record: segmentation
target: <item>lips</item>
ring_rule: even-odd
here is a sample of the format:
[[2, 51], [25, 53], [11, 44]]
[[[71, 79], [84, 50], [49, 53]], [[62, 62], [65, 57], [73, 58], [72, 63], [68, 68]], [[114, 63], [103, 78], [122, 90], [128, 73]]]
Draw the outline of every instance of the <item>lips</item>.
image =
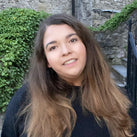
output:
[[71, 64], [75, 62], [76, 62], [77, 59], [70, 59], [66, 61], [62, 64], [65, 65]]

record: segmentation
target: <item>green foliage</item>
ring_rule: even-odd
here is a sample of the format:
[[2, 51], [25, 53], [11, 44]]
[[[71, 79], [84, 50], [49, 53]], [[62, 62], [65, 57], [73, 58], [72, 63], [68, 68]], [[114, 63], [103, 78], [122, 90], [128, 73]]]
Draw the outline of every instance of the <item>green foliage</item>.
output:
[[134, 2], [130, 4], [125, 6], [126, 7], [122, 9], [120, 13], [117, 13], [113, 16], [115, 17], [113, 17], [109, 20], [104, 23], [104, 25], [102, 25], [96, 28], [91, 27], [89, 28], [93, 31], [104, 31], [109, 30], [113, 31], [114, 30], [123, 22], [127, 20], [132, 12], [137, 9], [137, 0], [134, 0], [136, 1], [132, 1]]
[[37, 31], [40, 21], [48, 16], [48, 14], [44, 12], [37, 12], [33, 10], [27, 9], [12, 8], [10, 9], [1, 11], [0, 14], [0, 112], [4, 112], [6, 107], [14, 93], [22, 84], [24, 76], [24, 75], [28, 69], [28, 60], [31, 54], [31, 53], [33, 46], [33, 41], [35, 36], [35, 32]]

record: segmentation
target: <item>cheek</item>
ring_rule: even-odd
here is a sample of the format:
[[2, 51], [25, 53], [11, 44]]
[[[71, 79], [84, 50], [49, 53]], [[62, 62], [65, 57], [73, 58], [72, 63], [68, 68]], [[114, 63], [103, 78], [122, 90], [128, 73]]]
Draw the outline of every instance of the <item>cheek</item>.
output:
[[47, 60], [48, 67], [51, 68], [53, 63], [53, 60], [52, 62], [51, 58], [48, 57]]
[[79, 51], [80, 55], [84, 55], [82, 56], [86, 57], [86, 49], [84, 44], [81, 44]]
[[49, 62], [49, 57], [47, 57], [47, 55], [45, 51], [44, 52], [45, 56], [48, 68], [51, 68], [51, 66]]
[[47, 59], [48, 65], [49, 68], [53, 68], [57, 66], [60, 62], [60, 54], [59, 50], [58, 50], [51, 52], [46, 52], [45, 50], [45, 55]]
[[83, 45], [81, 49], [80, 55], [83, 55], [81, 56], [82, 58], [83, 65], [85, 65], [87, 60], [87, 54], [85, 46]]
[[50, 63], [51, 65], [51, 60], [49, 55], [45, 52], [45, 55], [47, 62], [48, 67], [51, 68], [51, 66]]
[[48, 68], [52, 68], [53, 65], [55, 60], [55, 56], [54, 58], [55, 55], [47, 52], [45, 50], [45, 54], [47, 61]]
[[53, 68], [57, 65], [58, 59], [57, 61], [57, 57], [53, 56], [49, 56], [48, 54], [47, 58], [48, 66], [49, 68]]

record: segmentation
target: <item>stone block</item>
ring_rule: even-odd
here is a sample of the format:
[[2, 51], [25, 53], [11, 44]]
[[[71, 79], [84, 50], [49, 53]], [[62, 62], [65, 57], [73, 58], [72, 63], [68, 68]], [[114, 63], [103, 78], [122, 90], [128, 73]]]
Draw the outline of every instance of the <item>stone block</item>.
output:
[[47, 1], [45, 0], [39, 0], [40, 3], [45, 3]]

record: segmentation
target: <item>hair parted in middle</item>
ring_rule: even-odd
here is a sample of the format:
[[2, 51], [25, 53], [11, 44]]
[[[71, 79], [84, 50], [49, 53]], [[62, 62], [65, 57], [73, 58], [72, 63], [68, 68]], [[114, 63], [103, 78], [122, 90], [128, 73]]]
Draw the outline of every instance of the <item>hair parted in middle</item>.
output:
[[34, 53], [32, 58], [31, 67], [30, 65], [28, 84], [29, 82], [29, 89], [31, 97], [30, 103], [27, 107], [27, 115], [25, 129], [29, 137], [63, 137], [63, 135], [66, 137], [70, 137], [76, 122], [77, 115], [71, 104], [71, 98], [68, 98], [68, 94], [72, 92], [73, 85], [69, 84], [64, 80], [60, 78], [56, 72], [51, 68], [48, 67], [48, 63], [44, 51], [44, 47], [43, 42], [45, 33], [47, 28], [51, 25], [57, 25], [66, 24], [74, 30], [85, 46], [87, 58], [85, 67], [83, 71], [84, 77], [81, 86], [81, 100], [82, 108], [87, 110], [93, 114], [98, 122], [105, 121], [106, 124], [112, 137], [127, 137], [131, 135], [132, 121], [128, 114], [129, 109], [131, 104], [127, 97], [121, 93], [115, 85], [114, 81], [110, 78], [110, 74], [108, 66], [102, 55], [99, 47], [89, 29], [83, 25], [76, 19], [70, 15], [62, 14], [55, 14], [42, 21], [39, 28], [35, 41]]

